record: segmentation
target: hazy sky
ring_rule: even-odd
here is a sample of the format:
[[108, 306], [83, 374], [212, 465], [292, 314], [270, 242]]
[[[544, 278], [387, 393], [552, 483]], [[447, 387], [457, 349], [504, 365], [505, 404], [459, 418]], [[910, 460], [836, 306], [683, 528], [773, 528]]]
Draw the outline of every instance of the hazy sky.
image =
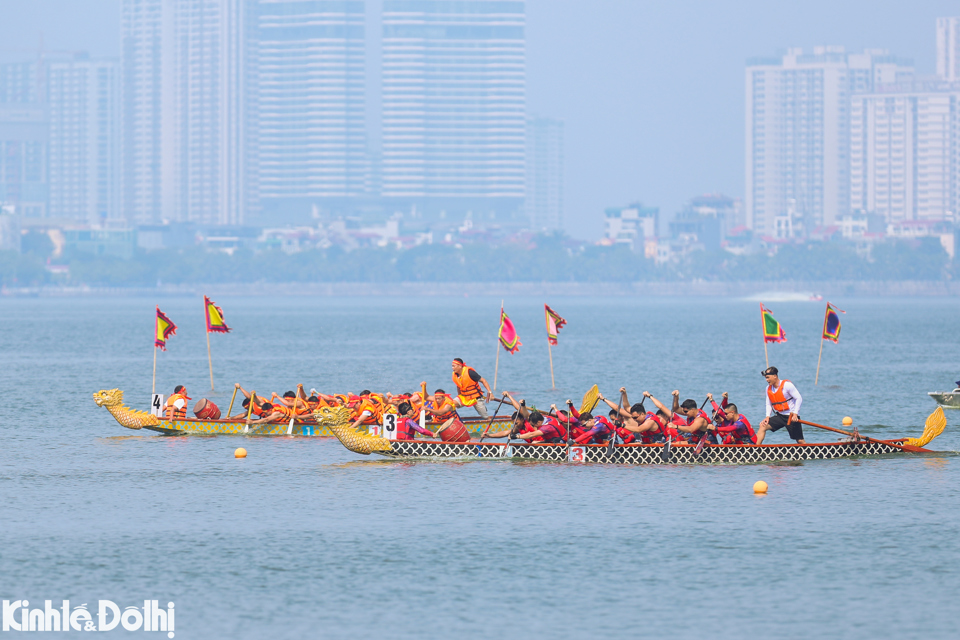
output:
[[[574, 236], [595, 239], [603, 232], [603, 208], [636, 200], [659, 207], [668, 218], [692, 195], [717, 191], [742, 198], [744, 186], [744, 63], [749, 56], [773, 54], [788, 47], [840, 44], [851, 50], [877, 47], [914, 60], [919, 74], [934, 73], [935, 17], [960, 14], [957, 0], [810, 0], [805, 2], [645, 0], [527, 0], [528, 112], [558, 118], [566, 122], [565, 216], [567, 229]], [[47, 49], [86, 50], [95, 55], [119, 55], [119, 0], [0, 0], [0, 52], [37, 47], [41, 31]]]

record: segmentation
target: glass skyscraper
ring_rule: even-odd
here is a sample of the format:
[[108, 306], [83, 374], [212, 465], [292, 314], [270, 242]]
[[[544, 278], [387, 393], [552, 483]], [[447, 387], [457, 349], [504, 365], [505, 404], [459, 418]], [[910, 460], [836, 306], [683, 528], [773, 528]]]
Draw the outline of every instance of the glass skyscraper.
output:
[[382, 195], [387, 202], [418, 204], [428, 212], [469, 213], [480, 219], [483, 215], [520, 212], [524, 198], [526, 106], [525, 101], [525, 6], [523, 1], [493, 0], [384, 0], [382, 19]]

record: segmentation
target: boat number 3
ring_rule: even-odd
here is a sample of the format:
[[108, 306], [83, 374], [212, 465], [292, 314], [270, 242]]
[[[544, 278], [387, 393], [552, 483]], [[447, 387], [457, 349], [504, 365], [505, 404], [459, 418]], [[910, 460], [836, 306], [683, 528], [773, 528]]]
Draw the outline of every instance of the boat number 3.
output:
[[383, 417], [383, 426], [382, 424], [383, 432], [382, 437], [391, 440], [396, 440], [397, 434], [397, 414], [385, 414]]
[[570, 449], [568, 461], [574, 463], [581, 463], [585, 462], [585, 453], [586, 451], [584, 447], [571, 447]]
[[151, 402], [151, 413], [158, 417], [162, 417], [163, 410], [164, 398], [163, 394], [153, 394]]

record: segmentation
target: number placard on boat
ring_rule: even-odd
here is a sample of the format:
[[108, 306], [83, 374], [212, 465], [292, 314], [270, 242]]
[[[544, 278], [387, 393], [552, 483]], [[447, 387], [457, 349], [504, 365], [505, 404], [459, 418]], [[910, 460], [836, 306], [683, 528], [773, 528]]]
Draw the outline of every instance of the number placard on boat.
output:
[[163, 394], [153, 394], [151, 402], [151, 413], [159, 418], [163, 416], [164, 401], [165, 399]]
[[569, 448], [569, 453], [568, 462], [575, 463], [584, 463], [586, 459], [586, 451], [585, 447], [579, 446]]
[[383, 432], [381, 436], [390, 440], [397, 440], [397, 415], [388, 413], [383, 416], [383, 422], [382, 426]]

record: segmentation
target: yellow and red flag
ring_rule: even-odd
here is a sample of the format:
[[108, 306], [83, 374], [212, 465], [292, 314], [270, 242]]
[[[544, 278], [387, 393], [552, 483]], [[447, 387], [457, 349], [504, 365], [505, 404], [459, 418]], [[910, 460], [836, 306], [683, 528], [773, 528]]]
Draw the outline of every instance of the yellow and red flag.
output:
[[547, 305], [545, 304], [546, 325], [547, 327], [548, 341], [550, 345], [558, 345], [558, 331], [566, 324], [566, 320], [564, 319]]
[[222, 309], [216, 305], [206, 296], [204, 296], [207, 332], [227, 333], [231, 330], [226, 324], [223, 315]]
[[162, 350], [166, 350], [165, 346], [167, 338], [175, 334], [177, 327], [157, 306], [156, 313], [155, 347], [158, 347]]

